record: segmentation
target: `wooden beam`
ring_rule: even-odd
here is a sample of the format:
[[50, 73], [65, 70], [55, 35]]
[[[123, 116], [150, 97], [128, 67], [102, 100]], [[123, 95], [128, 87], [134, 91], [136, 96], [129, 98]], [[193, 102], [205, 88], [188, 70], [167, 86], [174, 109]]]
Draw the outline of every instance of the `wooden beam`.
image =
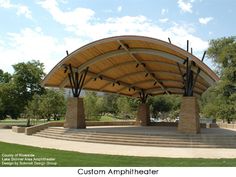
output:
[[131, 53], [127, 47], [119, 40], [117, 40], [118, 42], [126, 52], [127, 52], [129, 56], [137, 62], [137, 64], [141, 65], [146, 73], [150, 74], [150, 75], [159, 86], [168, 94], [169, 94], [166, 88], [165, 87], [153, 73], [150, 73], [149, 69], [145, 66], [144, 66], [140, 60], [132, 53]]
[[[153, 95], [163, 94], [164, 93], [162, 89], [158, 88], [154, 88], [150, 89], [146, 89], [146, 91], [145, 89], [146, 93]], [[168, 91], [175, 94], [183, 94], [184, 92], [184, 90], [180, 88], [173, 87], [169, 87], [171, 88], [168, 88]], [[137, 97], [139, 96], [139, 92], [135, 92], [133, 95], [132, 93], [132, 97]], [[194, 95], [196, 95], [200, 96], [202, 93], [203, 92], [198, 92], [194, 91]]]
[[[179, 57], [162, 51], [151, 49], [139, 48], [135, 48], [137, 49], [129, 49], [129, 55], [132, 55], [135, 60], [138, 64], [142, 65], [142, 62], [141, 62], [136, 58], [135, 57], [134, 54], [147, 54], [156, 56], [166, 58], [173, 61], [181, 63], [185, 60]], [[114, 50], [116, 51], [111, 51], [101, 55], [97, 56], [93, 58], [92, 58], [84, 63], [78, 67], [78, 72], [79, 72], [88, 67], [100, 61], [101, 61], [105, 60], [109, 58], [118, 56], [127, 55], [127, 51], [123, 50]]]
[[[104, 78], [102, 79], [109, 82], [106, 84], [117, 83], [117, 80], [115, 79], [113, 79], [109, 77], [103, 75], [100, 77]], [[131, 85], [125, 82], [119, 81], [119, 84], [122, 86], [128, 87], [128, 89]], [[94, 76], [97, 74], [90, 71], [89, 70], [87, 74], [93, 77]], [[141, 90], [141, 88], [137, 87], [134, 88], [137, 90]], [[97, 89], [97, 91], [102, 91], [102, 89]]]
[[[85, 84], [85, 85], [92, 81], [96, 78], [97, 78], [101, 75], [106, 73], [107, 72], [112, 71], [112, 70], [117, 68], [120, 67], [127, 65], [134, 64], [135, 66], [136, 62], [137, 61], [127, 61], [125, 62], [124, 62], [114, 65], [111, 67], [106, 68], [100, 72], [98, 73], [97, 74], [94, 78], [90, 78]], [[164, 62], [153, 60], [146, 60], [144, 61], [149, 63], [149, 64], [153, 63], [154, 64], [161, 64], [167, 66], [174, 66], [176, 65]], [[170, 71], [169, 73], [171, 73]]]
[[[183, 59], [174, 55], [170, 54], [160, 51], [152, 49], [144, 49], [141, 48], [137, 49], [129, 49], [130, 54], [136, 54], [143, 53], [152, 55], [166, 58], [179, 63], [182, 64], [183, 60]], [[128, 53], [124, 50], [118, 50], [110, 52], [98, 56], [93, 58], [90, 60], [86, 62], [77, 68], [79, 73], [82, 70], [91, 65], [96, 63], [97, 62], [113, 57], [127, 54]], [[211, 85], [212, 85], [216, 82], [211, 78], [205, 73], [201, 71], [200, 76], [203, 78]], [[61, 89], [62, 88], [68, 83], [67, 78], [64, 78], [60, 84]], [[197, 71], [197, 67], [196, 67], [192, 69], [195, 73], [199, 73]], [[141, 64], [139, 65], [143, 67], [145, 67]], [[140, 62], [137, 64], [141, 63], [142, 62]], [[147, 73], [149, 73], [148, 70]], [[64, 67], [63, 64], [62, 66]], [[135, 61], [136, 63], [136, 60]]]

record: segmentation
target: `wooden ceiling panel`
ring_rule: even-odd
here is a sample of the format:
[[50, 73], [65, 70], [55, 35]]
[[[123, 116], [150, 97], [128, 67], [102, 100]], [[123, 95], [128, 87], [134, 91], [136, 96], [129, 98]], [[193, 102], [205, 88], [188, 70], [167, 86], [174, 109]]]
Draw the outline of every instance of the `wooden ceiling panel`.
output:
[[[156, 39], [139, 36], [117, 36], [96, 41], [84, 46], [73, 52], [58, 63], [43, 80], [43, 85], [47, 86], [70, 87], [70, 83], [68, 80], [68, 71], [64, 74], [64, 66], [72, 64], [73, 72], [81, 72], [88, 67], [89, 67], [88, 75], [84, 83], [84, 89], [109, 92], [127, 95], [133, 95], [142, 89], [147, 91], [154, 89], [157, 94], [163, 94], [167, 90], [173, 89], [171, 93], [183, 93], [183, 79], [181, 75], [186, 72], [186, 66], [182, 63], [187, 57], [191, 60], [195, 62], [196, 66], [193, 67], [194, 79], [199, 67], [201, 70], [195, 86], [193, 90], [195, 94], [200, 94], [206, 90], [210, 86], [219, 80], [216, 74], [202, 62], [197, 58], [184, 50], [172, 44]], [[177, 64], [178, 61], [180, 68], [180, 71]], [[136, 90], [132, 91], [133, 86]], [[159, 88], [159, 92], [155, 90]]]

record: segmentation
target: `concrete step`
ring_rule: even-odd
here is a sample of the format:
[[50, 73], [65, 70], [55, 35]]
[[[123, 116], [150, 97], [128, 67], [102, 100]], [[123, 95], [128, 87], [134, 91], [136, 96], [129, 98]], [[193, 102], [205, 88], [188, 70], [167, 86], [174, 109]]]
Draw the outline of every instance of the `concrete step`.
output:
[[50, 133], [54, 134], [57, 133], [58, 135], [67, 134], [74, 135], [79, 136], [77, 135], [90, 136], [102, 136], [105, 138], [112, 138], [114, 139], [122, 137], [123, 139], [127, 138], [129, 139], [131, 138], [140, 140], [149, 138], [151, 141], [154, 137], [154, 140], [160, 139], [164, 139], [163, 138], [170, 141], [180, 141], [178, 140], [187, 141], [193, 141], [214, 142], [216, 139], [217, 141], [218, 142], [227, 142], [231, 141], [236, 142], [236, 136], [234, 135], [229, 135], [225, 136], [219, 135], [200, 135], [202, 136], [196, 135], [184, 135], [186, 134], [180, 135], [156, 135], [131, 135], [133, 134], [112, 133], [102, 132], [104, 133], [99, 132], [95, 132], [85, 131], [87, 132], [81, 131], [57, 131], [56, 129], [52, 130], [49, 130], [47, 129], [43, 131], [46, 133]]
[[54, 128], [49, 128], [36, 133], [34, 136], [57, 139], [73, 141], [87, 142], [96, 143], [117, 144], [126, 145], [147, 146], [164, 147], [179, 147], [214, 148], [236, 148], [236, 136], [225, 136], [223, 139], [222, 136], [211, 136], [177, 135], [139, 135], [119, 133], [101, 132], [96, 132], [85, 130], [86, 131], [66, 129]]
[[104, 132], [103, 135], [94, 133], [93, 134], [87, 133], [88, 134], [80, 133], [67, 133], [69, 132], [64, 133], [52, 132], [44, 131], [40, 131], [42, 132], [36, 133], [46, 136], [64, 136], [74, 138], [88, 138], [93, 139], [91, 138], [98, 139], [103, 139], [112, 141], [116, 140], [117, 141], [129, 141], [147, 142], [154, 141], [152, 142], [159, 141], [160, 141], [168, 143], [173, 143], [173, 142], [177, 143], [188, 142], [186, 143], [192, 142], [190, 143], [195, 143], [222, 144], [222, 143], [226, 144], [226, 143], [230, 144], [234, 144], [236, 141], [236, 139], [232, 141], [233, 140], [228, 138], [223, 139], [213, 138], [197, 138], [199, 139], [186, 138], [182, 139], [178, 137], [172, 137], [172, 138], [161, 136], [163, 137], [155, 136], [149, 136], [138, 138], [140, 137], [128, 137], [118, 136], [106, 135]]
[[123, 132], [118, 133], [116, 132], [106, 132], [90, 130], [89, 131], [85, 130], [69, 129], [66, 130], [52, 127], [49, 128], [44, 130], [46, 132], [59, 133], [63, 134], [67, 133], [82, 134], [88, 135], [86, 134], [94, 135], [92, 134], [101, 135], [111, 136], [113, 137], [118, 136], [139, 138], [139, 139], [143, 137], [146, 138], [147, 136], [152, 137], [162, 137], [167, 138], [167, 137], [171, 139], [171, 138], [176, 139], [176, 138], [183, 139], [190, 139], [188, 138], [195, 139], [199, 139], [216, 138], [221, 139], [227, 138], [225, 139], [230, 139], [234, 138], [236, 141], [236, 135], [227, 135], [227, 136], [219, 134], [217, 135], [213, 134], [215, 135], [208, 134], [210, 135], [203, 134], [205, 135], [199, 134], [194, 135], [182, 134], [155, 134], [145, 133], [145, 132], [141, 134], [121, 133]]
[[75, 141], [92, 143], [96, 143], [113, 144], [122, 145], [139, 146], [144, 146], [161, 147], [171, 147], [188, 148], [236, 148], [236, 145], [219, 145], [201, 144], [192, 144], [190, 143], [186, 144], [166, 143], [154, 142], [156, 143], [151, 142], [147, 143], [137, 142], [130, 142], [120, 141], [122, 142], [116, 141], [111, 141], [101, 140], [95, 139], [97, 140], [91, 139], [85, 139], [83, 138], [79, 139], [67, 137], [63, 137], [47, 136], [42, 135], [38, 134], [37, 134], [33, 136], [37, 136], [47, 138], [57, 139], [62, 140]]

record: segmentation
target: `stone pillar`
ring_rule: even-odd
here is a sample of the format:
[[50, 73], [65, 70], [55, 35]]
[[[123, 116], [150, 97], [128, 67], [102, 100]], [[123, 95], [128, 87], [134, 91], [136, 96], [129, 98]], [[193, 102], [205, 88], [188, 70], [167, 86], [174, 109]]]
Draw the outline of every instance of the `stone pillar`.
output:
[[143, 103], [139, 105], [138, 110], [136, 122], [136, 125], [147, 126], [150, 124], [150, 116], [149, 105], [145, 104], [147, 103]]
[[199, 133], [200, 133], [200, 128], [199, 111], [199, 106], [196, 97], [188, 96], [187, 97], [183, 97], [182, 100], [180, 112], [180, 117], [178, 125], [178, 130], [179, 132], [196, 134]]
[[84, 109], [83, 98], [71, 97], [73, 98], [68, 98], [67, 109], [65, 117], [65, 121], [64, 126], [66, 128], [73, 128], [82, 129], [86, 128], [85, 119]]

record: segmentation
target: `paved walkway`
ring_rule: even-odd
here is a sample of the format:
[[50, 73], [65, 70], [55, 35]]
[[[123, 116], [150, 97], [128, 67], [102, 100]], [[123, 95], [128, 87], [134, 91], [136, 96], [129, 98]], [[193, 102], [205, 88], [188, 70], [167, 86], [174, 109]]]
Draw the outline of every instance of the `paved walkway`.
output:
[[75, 151], [85, 153], [107, 154], [114, 155], [138, 156], [153, 157], [158, 157], [191, 158], [236, 158], [236, 149], [226, 149], [218, 148], [220, 149], [204, 148], [173, 148], [153, 147], [133, 146], [104, 144], [94, 143], [76, 142], [72, 141], [58, 140], [46, 138], [37, 137], [33, 136], [28, 136], [24, 134], [19, 133], [15, 133], [8, 129], [0, 129], [0, 141], [5, 142], [26, 145], [38, 147], [57, 149], [62, 150]]

